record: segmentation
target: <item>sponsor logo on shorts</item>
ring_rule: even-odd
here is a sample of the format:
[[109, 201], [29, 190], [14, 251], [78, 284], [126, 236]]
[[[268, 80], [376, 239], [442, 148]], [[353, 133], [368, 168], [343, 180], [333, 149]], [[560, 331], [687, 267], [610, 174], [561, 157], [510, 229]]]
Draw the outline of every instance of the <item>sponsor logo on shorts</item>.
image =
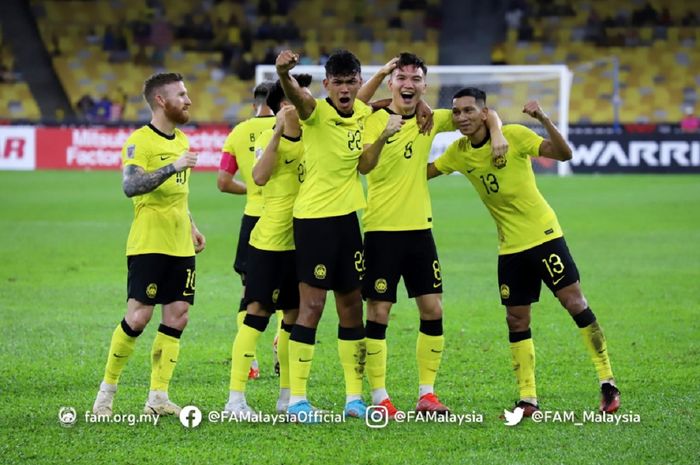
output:
[[147, 297], [151, 298], [151, 299], [156, 297], [157, 293], [157, 286], [155, 283], [151, 283], [147, 286], [146, 291], [146, 293]]
[[315, 278], [321, 280], [326, 278], [327, 272], [325, 265], [321, 264], [317, 264], [314, 269], [314, 274]]
[[500, 287], [500, 294], [503, 299], [508, 299], [510, 296], [510, 290], [508, 285], [504, 284], [503, 283]]
[[385, 293], [387, 290], [387, 282], [385, 279], [381, 278], [375, 281], [375, 286], [374, 284], [375, 291], [381, 294]]

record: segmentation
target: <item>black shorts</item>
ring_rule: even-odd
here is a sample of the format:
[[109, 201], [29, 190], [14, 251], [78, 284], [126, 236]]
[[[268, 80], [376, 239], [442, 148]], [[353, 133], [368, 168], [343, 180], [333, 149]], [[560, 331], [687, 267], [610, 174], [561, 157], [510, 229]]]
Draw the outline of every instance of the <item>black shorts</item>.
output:
[[500, 255], [498, 259], [498, 279], [502, 305], [509, 306], [528, 305], [539, 300], [541, 285], [543, 281], [553, 293], [580, 280], [579, 273], [563, 237], [560, 237], [524, 251], [512, 254]]
[[299, 294], [298, 281], [296, 277], [296, 270], [295, 251], [268, 251], [249, 246], [248, 257], [250, 264], [246, 278], [247, 283], [245, 291], [244, 301], [246, 305], [251, 302], [259, 302], [263, 309], [271, 313], [278, 309], [283, 310], [297, 309], [299, 305]]
[[363, 298], [395, 303], [399, 278], [403, 277], [409, 298], [429, 294], [442, 293], [442, 281], [439, 261], [431, 229], [412, 231], [374, 231], [365, 233], [364, 253], [365, 265], [366, 270], [362, 290]]
[[362, 246], [362, 238], [356, 212], [341, 216], [312, 219], [302, 219], [294, 218], [294, 235], [296, 250], [297, 274], [298, 280], [315, 287], [342, 292], [346, 292], [357, 289], [361, 286], [362, 275], [364, 270]]
[[141, 254], [127, 257], [128, 274], [127, 283], [127, 296], [147, 305], [166, 304], [176, 301], [184, 301], [193, 304], [195, 291], [195, 256], [179, 257], [161, 254]]
[[253, 229], [260, 217], [251, 216], [243, 214], [241, 221], [237, 246], [236, 254], [233, 266], [235, 272], [240, 274], [244, 285], [245, 283], [245, 275], [247, 271], [248, 255], [248, 249], [250, 236]]

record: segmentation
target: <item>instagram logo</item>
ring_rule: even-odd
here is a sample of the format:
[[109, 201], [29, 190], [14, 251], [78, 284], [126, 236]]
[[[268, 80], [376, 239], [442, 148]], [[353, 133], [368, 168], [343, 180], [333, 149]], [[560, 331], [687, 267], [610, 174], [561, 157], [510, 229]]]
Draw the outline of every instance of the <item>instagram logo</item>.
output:
[[381, 405], [372, 405], [367, 407], [365, 420], [366, 424], [369, 428], [383, 428], [388, 425], [389, 419], [388, 411], [385, 406]]

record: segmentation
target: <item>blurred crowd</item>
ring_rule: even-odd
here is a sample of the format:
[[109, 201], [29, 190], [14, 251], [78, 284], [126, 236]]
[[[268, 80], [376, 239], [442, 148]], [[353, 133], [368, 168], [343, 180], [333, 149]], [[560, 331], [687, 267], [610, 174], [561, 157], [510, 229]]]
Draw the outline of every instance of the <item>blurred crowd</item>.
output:
[[[599, 46], [633, 46], [646, 45], [639, 31], [639, 27], [649, 27], [653, 29], [651, 40], [667, 40], [668, 27], [700, 27], [700, 18], [697, 11], [690, 6], [682, 17], [672, 17], [668, 6], [658, 10], [648, 2], [631, 11], [620, 8], [615, 14], [604, 17], [593, 8], [590, 9], [585, 25], [572, 31], [572, 40], [582, 40], [594, 43]], [[569, 1], [543, 0], [530, 1], [522, 0], [511, 0], [506, 12], [505, 21], [508, 27], [518, 31], [518, 40], [523, 41], [540, 40], [546, 42], [554, 42], [557, 38], [550, 36], [550, 28], [544, 28], [538, 37], [533, 21], [540, 19], [567, 17], [576, 15], [575, 2]], [[690, 34], [680, 39], [694, 40], [694, 35]]]

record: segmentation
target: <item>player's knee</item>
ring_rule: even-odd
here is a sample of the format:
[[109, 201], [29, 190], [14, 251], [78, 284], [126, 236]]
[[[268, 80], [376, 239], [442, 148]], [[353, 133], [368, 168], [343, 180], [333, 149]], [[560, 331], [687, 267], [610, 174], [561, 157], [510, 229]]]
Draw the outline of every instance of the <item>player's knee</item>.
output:
[[440, 298], [435, 298], [428, 301], [424, 301], [419, 303], [420, 318], [423, 320], [434, 320], [442, 318], [443, 314], [442, 305]]
[[128, 314], [125, 319], [128, 325], [132, 330], [137, 331], [143, 331], [150, 321], [153, 312], [139, 311], [135, 311]]
[[507, 324], [510, 331], [515, 332], [524, 331], [528, 329], [530, 325], [530, 315], [521, 315], [512, 313], [508, 313], [506, 317]]
[[571, 315], [575, 315], [586, 309], [588, 305], [586, 300], [581, 293], [569, 293], [559, 296], [559, 300], [561, 304]]
[[383, 324], [388, 324], [388, 320], [391, 306], [391, 302], [386, 302], [368, 301], [367, 306], [367, 320], [372, 321]]

